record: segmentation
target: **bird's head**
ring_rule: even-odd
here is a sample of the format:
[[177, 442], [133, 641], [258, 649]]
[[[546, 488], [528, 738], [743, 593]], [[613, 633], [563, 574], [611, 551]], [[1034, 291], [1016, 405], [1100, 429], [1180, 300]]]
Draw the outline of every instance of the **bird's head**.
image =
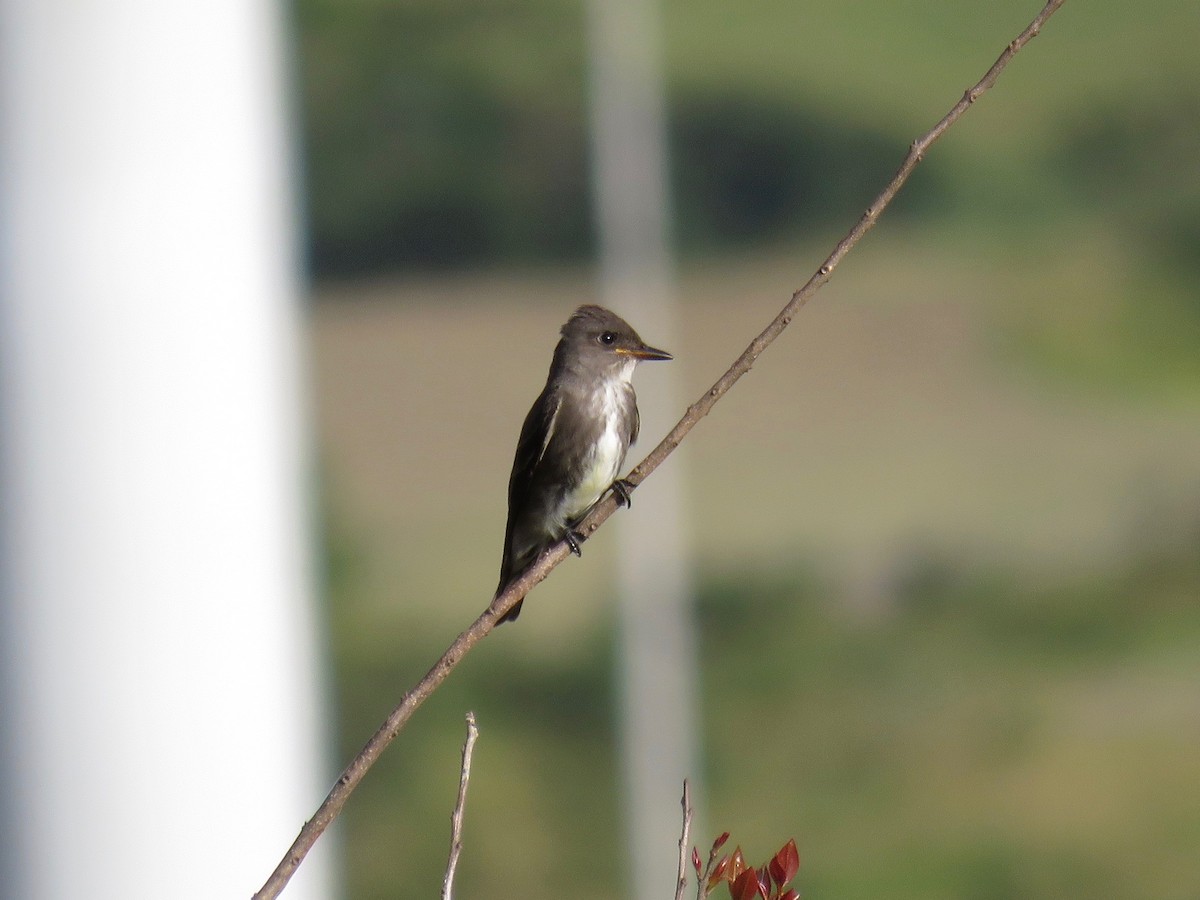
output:
[[567, 354], [580, 365], [592, 371], [609, 372], [631, 372], [635, 364], [640, 361], [669, 360], [673, 358], [670, 353], [647, 345], [627, 322], [609, 310], [593, 304], [579, 307], [562, 329], [558, 355]]

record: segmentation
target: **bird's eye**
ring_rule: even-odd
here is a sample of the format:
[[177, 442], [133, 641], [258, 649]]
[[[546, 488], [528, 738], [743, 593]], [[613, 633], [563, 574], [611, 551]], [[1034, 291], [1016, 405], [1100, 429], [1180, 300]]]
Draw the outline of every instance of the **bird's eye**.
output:
[[610, 331], [606, 331], [599, 336], [599, 341], [605, 345], [612, 345], [616, 339], [616, 334]]

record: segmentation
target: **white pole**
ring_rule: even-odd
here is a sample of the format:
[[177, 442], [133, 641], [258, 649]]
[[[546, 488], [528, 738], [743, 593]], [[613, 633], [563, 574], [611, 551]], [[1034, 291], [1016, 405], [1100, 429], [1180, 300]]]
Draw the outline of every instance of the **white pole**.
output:
[[[299, 362], [300, 328], [279, 8], [267, 0], [95, 0], [79, 3], [0, 0], [0, 667], [2, 893], [25, 900], [248, 897], [270, 872], [321, 794], [321, 701], [310, 578], [305, 431]], [[288, 894], [295, 899], [329, 896], [332, 878], [328, 858], [307, 861]]]
[[[699, 779], [695, 715], [695, 642], [680, 472], [683, 459], [678, 452], [636, 493], [634, 514], [620, 518], [618, 579], [620, 588], [622, 757], [630, 860], [630, 895], [638, 900], [669, 896], [675, 879], [683, 778]], [[657, 4], [651, 0], [589, 0], [588, 34], [590, 53], [593, 162], [599, 221], [602, 302], [627, 316], [645, 339], [668, 350], [679, 347], [673, 273], [668, 243], [669, 219], [664, 104]], [[642, 452], [676, 420], [680, 410], [677, 369], [681, 362], [644, 365], [637, 386], [645, 437]]]

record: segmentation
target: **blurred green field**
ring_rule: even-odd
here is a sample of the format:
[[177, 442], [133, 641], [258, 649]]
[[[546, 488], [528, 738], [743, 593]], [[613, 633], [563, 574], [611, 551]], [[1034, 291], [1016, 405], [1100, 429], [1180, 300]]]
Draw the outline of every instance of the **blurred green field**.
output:
[[[715, 828], [731, 828], [750, 853], [763, 857], [787, 835], [796, 835], [805, 862], [801, 878], [807, 896], [1190, 898], [1200, 889], [1195, 850], [1200, 833], [1196, 642], [1200, 637], [1195, 564], [1154, 558], [1146, 571], [1130, 570], [1034, 591], [1002, 575], [946, 572], [914, 584], [904, 606], [884, 626], [853, 623], [831, 606], [838, 596], [802, 573], [777, 572], [772, 584], [758, 570], [709, 585], [701, 595], [708, 819]], [[437, 891], [463, 708], [479, 709], [484, 734], [477, 749], [460, 890], [463, 896], [613, 897], [623, 890], [607, 628], [573, 641], [570, 660], [536, 666], [509, 647], [486, 647], [431, 703], [349, 808], [346, 840], [353, 897], [427, 896]], [[351, 664], [343, 689], [348, 721], [365, 724], [364, 698], [413, 674], [405, 646], [391, 663]]]
[[[699, 590], [705, 827], [730, 830], [756, 860], [795, 835], [803, 862], [799, 883], [807, 898], [1197, 898], [1200, 890], [1200, 258], [1200, 5], [1174, 0], [1153, 8], [1098, 0], [1067, 4], [990, 93], [931, 154], [902, 196], [811, 305], [669, 462], [684, 474], [687, 531]], [[566, 2], [342, 4], [301, 0], [313, 212], [318, 238], [357, 253], [371, 279], [321, 280], [313, 313], [313, 376], [321, 452], [341, 764], [490, 597], [497, 572], [508, 470], [520, 420], [541, 386], [558, 327], [576, 304], [596, 299], [587, 252], [581, 8]], [[663, 12], [676, 153], [683, 333], [671, 348], [685, 400], [699, 396], [807, 277], [899, 163], [910, 140], [937, 120], [1037, 10], [1038, 4], [732, 4], [670, 1]], [[626, 890], [616, 745], [611, 559], [621, 515], [531, 597], [525, 616], [481, 645], [422, 710], [347, 806], [342, 837], [351, 900], [435, 895], [441, 882], [466, 709], [481, 720], [458, 896], [617, 898]], [[443, 255], [382, 267], [409, 226]], [[733, 178], [747, 153], [760, 163], [761, 185]], [[643, 420], [644, 452], [674, 423]], [[774, 193], [776, 203], [742, 205], [737, 187]], [[653, 479], [628, 515], [654, 516]]]

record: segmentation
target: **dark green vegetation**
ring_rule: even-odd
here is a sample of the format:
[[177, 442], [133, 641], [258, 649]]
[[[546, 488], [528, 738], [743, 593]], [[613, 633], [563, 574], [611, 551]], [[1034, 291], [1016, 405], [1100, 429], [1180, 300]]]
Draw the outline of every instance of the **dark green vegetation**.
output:
[[582, 58], [582, 8], [573, 3], [444, 3], [431, 0], [347, 4], [328, 0], [299, 0], [298, 9], [310, 205], [312, 261], [318, 274], [352, 275], [408, 268], [583, 257], [590, 242]]
[[[341, 275], [483, 263], [578, 260], [590, 255], [590, 225], [583, 3], [549, 0], [502, 3], [407, 0], [401, 3], [298, 0], [298, 11], [313, 262], [319, 275]], [[775, 0], [747, 9], [701, 0], [663, 5], [671, 140], [682, 245], [695, 250], [841, 224], [868, 201], [917, 131], [930, 125], [1035, 11], [1025, 4], [804, 4]], [[1156, 258], [1181, 258], [1195, 270], [1200, 223], [1200, 85], [1188, 39], [1197, 26], [1195, 6], [1181, 0], [1157, 5], [1153, 23], [1119, 0], [1097, 0], [1059, 13], [1049, 33], [1007, 78], [988, 122], [978, 123], [913, 184], [898, 208], [951, 220], [1005, 224], [1053, 208], [1060, 217], [1087, 214], [1113, 217]]]

